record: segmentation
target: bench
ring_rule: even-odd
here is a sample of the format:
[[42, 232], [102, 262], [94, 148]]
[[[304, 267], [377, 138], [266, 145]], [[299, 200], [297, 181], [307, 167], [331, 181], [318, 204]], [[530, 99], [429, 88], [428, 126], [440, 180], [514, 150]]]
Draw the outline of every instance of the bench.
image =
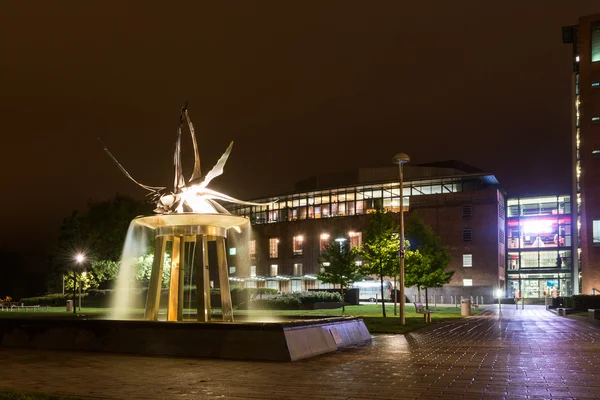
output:
[[416, 313], [423, 314], [424, 316], [424, 320], [427, 324], [427, 322], [431, 322], [431, 315], [433, 311], [425, 309], [422, 303], [420, 302], [414, 302], [413, 304], [415, 305]]
[[562, 316], [566, 316], [571, 310], [572, 312], [572, 308], [559, 307], [558, 309], [557, 307], [557, 315]]

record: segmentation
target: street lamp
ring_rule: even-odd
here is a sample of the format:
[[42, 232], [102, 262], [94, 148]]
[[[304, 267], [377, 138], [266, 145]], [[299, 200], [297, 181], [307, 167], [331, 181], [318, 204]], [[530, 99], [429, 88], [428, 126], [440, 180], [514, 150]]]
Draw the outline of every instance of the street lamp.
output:
[[398, 153], [393, 158], [393, 162], [399, 165], [400, 190], [399, 194], [400, 198], [400, 246], [399, 269], [400, 302], [399, 305], [401, 325], [405, 325], [405, 306], [404, 283], [404, 262], [405, 250], [404, 227], [404, 219], [403, 212], [404, 214], [403, 201], [403, 164], [410, 161], [410, 157], [404, 153]]
[[[77, 277], [76, 272], [77, 271], [73, 270], [73, 280], [74, 284], [73, 291], [73, 305], [72, 303], [73, 309], [73, 313], [76, 314], [76, 297], [77, 281]], [[81, 269], [85, 261], [85, 255], [81, 253], [80, 253], [75, 256], [75, 261], [79, 266]], [[80, 301], [79, 305], [81, 308], [81, 293], [80, 296]]]

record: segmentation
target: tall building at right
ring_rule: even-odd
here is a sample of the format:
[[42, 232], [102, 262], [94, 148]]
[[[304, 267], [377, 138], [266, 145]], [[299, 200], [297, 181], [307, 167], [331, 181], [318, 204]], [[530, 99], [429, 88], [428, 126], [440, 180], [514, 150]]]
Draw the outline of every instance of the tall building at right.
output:
[[573, 44], [573, 127], [573, 157], [574, 163], [573, 178], [573, 198], [577, 198], [577, 224], [575, 228], [580, 244], [580, 253], [579, 257], [581, 293], [586, 294], [600, 293], [600, 13], [579, 18], [578, 25], [563, 27], [563, 42]]

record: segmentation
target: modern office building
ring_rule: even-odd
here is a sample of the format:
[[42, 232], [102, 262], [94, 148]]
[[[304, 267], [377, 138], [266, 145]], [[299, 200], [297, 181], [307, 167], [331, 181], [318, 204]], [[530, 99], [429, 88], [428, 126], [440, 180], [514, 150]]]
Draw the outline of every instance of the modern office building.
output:
[[573, 235], [573, 209], [570, 195], [552, 195], [554, 196], [507, 198], [506, 238], [507, 266], [507, 296], [514, 297], [538, 298], [546, 296], [571, 295], [575, 286], [574, 281], [573, 260], [576, 260], [577, 248]]
[[397, 213], [398, 218], [402, 202], [405, 211], [415, 212], [425, 224], [432, 227], [445, 245], [449, 246], [452, 258], [449, 268], [455, 272], [451, 282], [443, 289], [450, 300], [450, 295], [484, 295], [490, 299], [494, 289], [505, 287], [505, 196], [494, 176], [467, 165], [456, 162], [443, 162], [416, 166], [405, 166], [404, 199], [400, 201], [398, 171], [396, 167], [355, 170], [347, 173], [320, 175], [298, 182], [295, 192], [256, 200], [262, 202], [274, 202], [269, 206], [230, 206], [230, 212], [250, 218], [252, 229], [240, 235], [231, 235], [228, 241], [228, 249], [231, 278], [233, 282], [248, 287], [269, 287], [284, 291], [297, 291], [330, 287], [315, 278], [321, 267], [318, 260], [321, 249], [335, 239], [348, 234], [353, 246], [360, 246], [372, 212], [379, 208]]
[[578, 25], [563, 27], [563, 42], [573, 44], [573, 100], [572, 104], [573, 122], [572, 130], [573, 142], [574, 177], [573, 198], [577, 199], [577, 231], [581, 250], [579, 263], [575, 263], [574, 274], [581, 273], [581, 293], [591, 294], [600, 288], [600, 13], [580, 18]]

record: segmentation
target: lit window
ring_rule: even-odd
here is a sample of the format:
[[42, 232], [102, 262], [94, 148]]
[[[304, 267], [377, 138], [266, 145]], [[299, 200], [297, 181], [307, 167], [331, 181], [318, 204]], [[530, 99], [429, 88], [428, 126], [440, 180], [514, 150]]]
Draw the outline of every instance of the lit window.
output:
[[600, 149], [596, 149], [592, 151], [592, 155], [595, 156], [600, 156]]
[[270, 265], [270, 276], [277, 276], [278, 274], [278, 265], [274, 264], [272, 265]]
[[279, 239], [275, 238], [270, 238], [269, 241], [269, 257], [272, 258], [278, 258], [278, 251], [279, 243]]
[[350, 244], [351, 248], [360, 248], [362, 244], [362, 232], [349, 232]]
[[472, 215], [472, 205], [470, 204], [464, 204], [462, 207], [462, 217], [464, 218], [473, 216]]
[[594, 82], [590, 85], [593, 87], [600, 87], [600, 82]]
[[596, 246], [600, 246], [600, 220], [594, 220], [593, 223], [593, 229], [592, 227], [593, 235], [593, 245]]
[[248, 245], [249, 251], [249, 255], [255, 255], [256, 253], [256, 240], [251, 240]]
[[464, 229], [463, 230], [463, 241], [468, 242], [472, 241], [472, 229], [470, 228], [466, 228]]
[[256, 277], [256, 266], [250, 266], [250, 276], [252, 277]]
[[591, 62], [600, 62], [600, 21], [596, 21], [591, 24]]
[[302, 265], [301, 263], [297, 263], [293, 265], [293, 275], [296, 276], [301, 276], [302, 274]]
[[236, 248], [234, 247], [230, 248], [229, 249], [229, 255], [236, 255]]
[[230, 266], [229, 269], [229, 273], [231, 274], [235, 274], [236, 272], [236, 267], [234, 266]]
[[328, 233], [324, 233], [320, 235], [320, 251], [323, 251], [329, 244], [330, 236]]
[[463, 267], [472, 267], [472, 254], [463, 254]]
[[463, 286], [473, 286], [473, 280], [471, 279], [463, 279]]
[[363, 263], [363, 261], [355, 261], [355, 265], [358, 267], [362, 267]]
[[296, 255], [302, 255], [303, 251], [303, 236], [299, 235], [300, 236], [294, 236], [293, 239], [293, 254]]
[[591, 118], [592, 122], [596, 122], [600, 121], [600, 116], [596, 116]]

